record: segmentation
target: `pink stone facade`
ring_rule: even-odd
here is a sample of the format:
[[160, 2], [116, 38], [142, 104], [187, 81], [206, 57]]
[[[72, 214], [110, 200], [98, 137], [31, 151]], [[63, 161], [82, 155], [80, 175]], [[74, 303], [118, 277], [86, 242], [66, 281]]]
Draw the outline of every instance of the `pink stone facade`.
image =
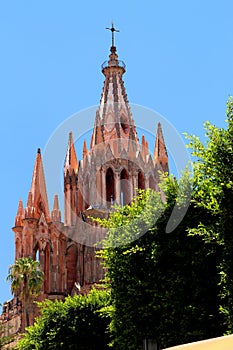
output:
[[[100, 262], [95, 255], [98, 246], [93, 246], [95, 242], [100, 241], [104, 236], [105, 230], [100, 228], [89, 219], [89, 215], [103, 217], [107, 217], [113, 204], [123, 205], [128, 204], [137, 193], [138, 188], [144, 189], [151, 188], [157, 191], [159, 179], [159, 171], [168, 171], [168, 158], [160, 123], [157, 130], [154, 155], [149, 154], [148, 143], [143, 136], [140, 144], [123, 82], [125, 66], [118, 58], [116, 47], [112, 46], [110, 51], [109, 60], [102, 68], [105, 79], [99, 107], [96, 113], [93, 131], [89, 150], [85, 141], [83, 147], [83, 160], [77, 159], [72, 133], [69, 134], [67, 151], [64, 166], [64, 220], [62, 220], [58, 196], [54, 196], [54, 205], [51, 213], [49, 209], [41, 152], [37, 151], [31, 185], [26, 206], [20, 200], [13, 230], [15, 237], [15, 259], [22, 257], [29, 256], [40, 261], [41, 267], [45, 274], [45, 278], [39, 299], [61, 299], [70, 294], [87, 292], [94, 283], [98, 283], [103, 278], [104, 272]], [[2, 315], [2, 320], [11, 319], [15, 316], [20, 314], [21, 305], [16, 297], [6, 305]]]

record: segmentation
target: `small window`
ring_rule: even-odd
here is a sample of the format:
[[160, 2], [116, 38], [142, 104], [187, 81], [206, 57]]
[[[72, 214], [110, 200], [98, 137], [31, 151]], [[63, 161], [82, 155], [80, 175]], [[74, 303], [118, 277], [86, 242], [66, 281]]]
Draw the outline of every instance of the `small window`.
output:
[[127, 133], [128, 133], [129, 129], [129, 126], [127, 122], [126, 123], [127, 118], [125, 118], [122, 114], [121, 119], [121, 126], [124, 132]]

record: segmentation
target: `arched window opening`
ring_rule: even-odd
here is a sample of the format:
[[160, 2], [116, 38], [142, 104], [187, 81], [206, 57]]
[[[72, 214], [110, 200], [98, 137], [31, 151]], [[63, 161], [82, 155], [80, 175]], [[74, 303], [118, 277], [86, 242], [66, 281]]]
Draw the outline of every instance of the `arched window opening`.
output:
[[138, 177], [138, 189], [145, 189], [145, 180], [142, 172], [140, 171], [139, 170]]
[[38, 262], [40, 262], [40, 256], [39, 251], [37, 248], [35, 255], [35, 260]]
[[155, 189], [155, 181], [152, 175], [150, 175], [149, 180], [149, 188], [156, 190]]
[[45, 212], [44, 205], [42, 201], [40, 201], [38, 205], [38, 206], [40, 213]]
[[106, 197], [107, 207], [109, 207], [114, 204], [115, 198], [115, 189], [114, 174], [112, 169], [110, 168], [109, 167], [106, 173]]
[[48, 293], [50, 292], [50, 246], [51, 245], [47, 244], [45, 249], [44, 256], [44, 272], [45, 276], [44, 285], [44, 291]]
[[128, 133], [129, 129], [129, 126], [126, 120], [126, 116], [125, 118], [123, 114], [121, 117], [121, 126], [124, 132], [127, 133]]
[[90, 189], [89, 184], [89, 177], [87, 176], [85, 180], [85, 184], [84, 187], [85, 189], [83, 197], [84, 201], [84, 210], [86, 210], [90, 205], [90, 200], [89, 187]]
[[129, 180], [129, 176], [126, 170], [124, 168], [121, 172], [120, 179], [120, 199], [120, 203], [122, 206], [126, 205], [130, 203], [130, 191]]
[[76, 282], [76, 275], [77, 257], [77, 249], [75, 245], [73, 244], [68, 248], [67, 253], [67, 293], [70, 294], [71, 294], [71, 292], [75, 282]]
[[15, 252], [16, 260], [21, 257], [21, 243], [19, 239], [16, 239], [15, 246], [15, 250], [16, 250]]
[[34, 249], [34, 259], [40, 263], [40, 256], [39, 245], [37, 241], [36, 247]]

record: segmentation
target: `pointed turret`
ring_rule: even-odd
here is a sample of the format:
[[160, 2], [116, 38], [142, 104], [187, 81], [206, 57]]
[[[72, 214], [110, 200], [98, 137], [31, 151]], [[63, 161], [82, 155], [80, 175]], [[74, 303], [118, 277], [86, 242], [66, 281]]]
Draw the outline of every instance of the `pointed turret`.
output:
[[[114, 156], [118, 156], [123, 149], [127, 150], [128, 144], [128, 140], [133, 140], [136, 144], [136, 145], [139, 150], [139, 144], [137, 135], [129, 104], [122, 77], [125, 72], [125, 65], [123, 61], [118, 60], [118, 56], [116, 52], [113, 39], [110, 51], [109, 60], [103, 63], [102, 68], [102, 72], [105, 77], [105, 81], [100, 102], [100, 106], [96, 114], [95, 125], [92, 138], [91, 148], [103, 142], [111, 145]], [[121, 139], [121, 144], [117, 146], [114, 140], [118, 140]], [[110, 28], [113, 34], [116, 31], [114, 27]]]
[[158, 169], [160, 169], [165, 172], [167, 172], [169, 171], [168, 166], [168, 156], [164, 139], [162, 131], [162, 128], [160, 123], [158, 123], [157, 131], [156, 136], [155, 146], [154, 151], [154, 162], [156, 166], [157, 164]]
[[149, 148], [148, 141], [145, 142], [145, 146], [146, 158], [149, 154]]
[[66, 176], [67, 172], [71, 175], [74, 170], [74, 173], [77, 174], [78, 170], [78, 162], [74, 145], [72, 131], [71, 133], [70, 131], [69, 136], [67, 151], [64, 166], [64, 173]]
[[20, 199], [18, 206], [17, 214], [15, 220], [15, 224], [16, 228], [18, 226], [22, 226], [22, 221], [24, 217], [24, 213], [23, 204], [22, 200]]
[[32, 192], [30, 191], [29, 190], [27, 204], [27, 208], [32, 208], [33, 204], [32, 206]]
[[103, 133], [103, 128], [101, 124], [99, 115], [99, 111], [97, 109], [96, 114], [95, 122], [93, 132], [91, 138], [90, 149], [91, 149], [96, 145], [98, 145], [104, 142]]
[[86, 140], [84, 140], [83, 147], [83, 161], [85, 159], [88, 153], [87, 144], [86, 145]]
[[25, 208], [25, 218], [34, 218], [35, 216], [35, 212], [32, 202], [32, 192], [30, 191], [29, 190], [27, 202], [27, 206]]
[[146, 144], [145, 137], [146, 136], [142, 135], [141, 148], [141, 152], [143, 160], [145, 161], [146, 153]]
[[[73, 140], [72, 131], [69, 134], [69, 139], [64, 168], [64, 192], [65, 196], [64, 207], [64, 219], [65, 225], [74, 225], [76, 218], [76, 209], [77, 193], [78, 189], [77, 187], [79, 167]], [[58, 199], [54, 200], [54, 204], [58, 205]], [[56, 221], [54, 216], [53, 221]], [[60, 221], [59, 217], [56, 218]]]
[[51, 215], [52, 221], [57, 222], [61, 222], [61, 212], [59, 206], [58, 196], [57, 193], [54, 197], [54, 201], [53, 208]]
[[31, 192], [30, 198], [28, 198], [28, 202], [30, 201], [32, 203], [28, 203], [28, 208], [30, 206], [34, 208], [34, 214], [35, 218], [40, 218], [42, 212], [43, 212], [47, 221], [50, 221], [49, 208], [47, 195], [45, 179], [43, 167], [41, 153], [39, 148], [38, 150], [34, 167], [33, 175], [32, 179], [32, 183], [30, 192]]

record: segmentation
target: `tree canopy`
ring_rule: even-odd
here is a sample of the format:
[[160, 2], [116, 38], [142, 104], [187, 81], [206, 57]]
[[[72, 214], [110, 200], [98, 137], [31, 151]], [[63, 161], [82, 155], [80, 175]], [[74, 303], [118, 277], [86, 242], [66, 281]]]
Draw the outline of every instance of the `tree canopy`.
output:
[[9, 267], [9, 272], [7, 278], [8, 281], [11, 282], [11, 289], [12, 293], [18, 296], [22, 299], [23, 305], [24, 318], [23, 323], [23, 329], [25, 326], [29, 326], [29, 305], [31, 301], [31, 297], [34, 296], [34, 297], [38, 295], [41, 289], [43, 283], [44, 277], [44, 273], [40, 269], [40, 263], [34, 260], [30, 257], [23, 257], [16, 260], [14, 264]]
[[[140, 349], [143, 337], [148, 336], [158, 339], [163, 347], [217, 336], [233, 331], [233, 212], [232, 200], [233, 196], [233, 102], [231, 97], [227, 104], [227, 127], [221, 129], [206, 122], [206, 144], [202, 143], [197, 136], [188, 136], [190, 141], [189, 146], [195, 159], [193, 164], [194, 172], [191, 183], [187, 173], [178, 181], [169, 177], [163, 179], [161, 186], [167, 200], [162, 204], [159, 195], [151, 191], [140, 192], [139, 196], [131, 206], [120, 208], [110, 216], [109, 221], [102, 221], [103, 225], [109, 228], [102, 253], [107, 271], [106, 277], [110, 284], [113, 309], [110, 328], [113, 334], [115, 349]], [[192, 184], [193, 195], [187, 212], [182, 222], [172, 232], [166, 233], [166, 226], [174, 206], [181, 212], [185, 209]]]
[[108, 331], [109, 317], [105, 312], [101, 312], [101, 308], [106, 308], [109, 304], [109, 291], [92, 289], [88, 295], [76, 295], [73, 297], [69, 296], [63, 301], [54, 301], [46, 300], [39, 304], [41, 311], [41, 316], [36, 318], [34, 325], [27, 328], [25, 336], [18, 344], [18, 349], [23, 350], [43, 349], [52, 350], [66, 349], [91, 350], [108, 349], [107, 345], [110, 340]]
[[227, 101], [226, 120], [227, 128], [219, 128], [207, 122], [205, 125], [207, 139], [204, 145], [197, 136], [188, 136], [190, 141], [189, 146], [192, 150], [192, 154], [198, 159], [194, 163], [194, 193], [193, 202], [195, 207], [200, 209], [205, 212], [204, 216], [199, 218], [199, 224], [194, 229], [190, 230], [190, 233], [198, 235], [206, 242], [210, 242], [218, 246], [219, 253], [218, 266], [218, 271], [221, 279], [220, 284], [220, 303], [219, 308], [224, 317], [224, 326], [225, 332], [233, 332], [233, 168], [232, 164], [233, 156], [233, 99], [231, 98]]
[[[215, 253], [212, 244], [204, 244], [200, 236], [189, 236], [187, 228], [198, 226], [200, 211], [191, 204], [183, 222], [172, 232], [166, 234], [166, 226], [174, 205], [178, 205], [180, 211], [186, 203], [185, 199], [187, 187], [182, 184], [189, 184], [188, 173], [179, 182], [171, 177], [165, 178], [162, 187], [166, 194], [166, 202], [162, 203], [159, 194], [151, 190], [141, 191], [133, 205], [121, 208], [110, 216], [109, 220], [102, 223], [110, 228], [104, 243], [102, 254], [107, 271], [106, 277], [111, 289], [112, 315], [110, 327], [113, 335], [113, 349], [141, 349], [143, 339], [147, 336], [157, 339], [163, 347], [174, 345], [217, 335], [221, 335], [221, 328], [218, 324], [219, 315], [216, 301], [218, 293], [218, 277], [215, 260]], [[150, 209], [145, 216], [146, 223], [150, 223], [144, 231], [145, 225], [142, 219], [135, 223], [138, 213], [145, 214], [144, 207], [149, 205]], [[183, 201], [176, 202], [178, 191], [183, 186]], [[131, 231], [131, 225], [136, 225], [136, 229]], [[138, 236], [135, 240], [135, 232], [138, 232]], [[120, 245], [120, 237], [122, 237], [122, 244]], [[208, 281], [211, 274], [212, 280]], [[116, 239], [118, 244], [115, 246]]]
[[[219, 128], [207, 122], [205, 126], [206, 130], [206, 140], [204, 144], [197, 136], [187, 136], [192, 153], [195, 158], [193, 163], [194, 171], [192, 176], [185, 172], [179, 181], [170, 176], [163, 176], [160, 183], [161, 193], [157, 193], [151, 190], [139, 190], [138, 195], [129, 206], [115, 208], [108, 220], [98, 220], [101, 225], [108, 228], [108, 233], [103, 242], [103, 248], [99, 254], [106, 269], [105, 282], [110, 291], [93, 291], [87, 296], [68, 297], [64, 303], [46, 301], [41, 304], [42, 316], [36, 320], [34, 327], [28, 327], [25, 338], [20, 342], [19, 349], [107, 349], [109, 341], [114, 350], [141, 350], [143, 338], [148, 337], [156, 339], [162, 348], [188, 342], [219, 336], [233, 331], [233, 171], [232, 162], [233, 156], [233, 100], [229, 99], [227, 106], [226, 128]], [[174, 230], [165, 231], [175, 205], [178, 213], [187, 213], [177, 227], [174, 215]], [[190, 191], [192, 191], [192, 198], [187, 209], [187, 204], [190, 199]]]

